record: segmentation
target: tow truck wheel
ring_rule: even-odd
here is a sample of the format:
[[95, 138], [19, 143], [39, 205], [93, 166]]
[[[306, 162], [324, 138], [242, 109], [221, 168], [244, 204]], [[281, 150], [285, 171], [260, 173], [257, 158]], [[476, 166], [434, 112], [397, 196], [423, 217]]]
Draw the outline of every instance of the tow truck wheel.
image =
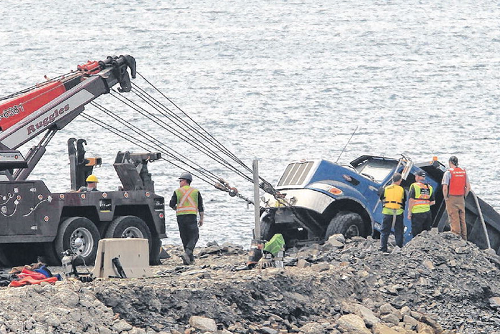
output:
[[350, 212], [340, 212], [332, 218], [328, 226], [325, 236], [325, 240], [329, 240], [329, 237], [335, 234], [343, 234], [347, 238], [351, 238], [355, 236], [364, 236], [364, 228], [362, 219], [360, 215], [356, 213]]
[[65, 219], [61, 224], [56, 238], [54, 241], [54, 248], [59, 260], [63, 258], [62, 251], [70, 250], [79, 256], [75, 259], [75, 264], [93, 264], [96, 258], [98, 243], [100, 239], [100, 235], [98, 230], [94, 223], [87, 218], [83, 217], [73, 217]]
[[135, 216], [121, 216], [114, 219], [109, 226], [106, 231], [105, 236], [107, 238], [142, 238], [148, 240], [149, 248], [150, 255], [152, 250], [153, 245], [151, 233], [148, 227], [144, 221], [140, 218]]

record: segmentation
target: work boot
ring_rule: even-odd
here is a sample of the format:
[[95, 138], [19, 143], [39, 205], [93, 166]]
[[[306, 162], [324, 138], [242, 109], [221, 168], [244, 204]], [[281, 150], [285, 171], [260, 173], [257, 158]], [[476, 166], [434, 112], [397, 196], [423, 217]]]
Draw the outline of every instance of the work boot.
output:
[[191, 261], [188, 254], [184, 253], [183, 252], [180, 256], [182, 260], [184, 265], [190, 265], [191, 263]]
[[185, 253], [188, 257], [190, 264], [193, 264], [194, 262], [194, 257], [193, 250], [192, 250], [188, 248], [185, 251]]

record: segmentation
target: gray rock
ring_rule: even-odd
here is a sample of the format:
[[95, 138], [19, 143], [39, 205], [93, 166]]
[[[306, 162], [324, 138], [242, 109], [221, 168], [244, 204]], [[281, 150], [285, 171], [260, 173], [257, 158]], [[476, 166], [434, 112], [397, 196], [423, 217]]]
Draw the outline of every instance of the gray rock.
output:
[[372, 328], [375, 324], [380, 322], [380, 319], [376, 317], [372, 310], [371, 310], [366, 307], [362, 305], [357, 304], [356, 307], [356, 314], [362, 318], [367, 326]]
[[490, 300], [489, 301], [490, 307], [497, 309], [499, 309], [500, 307], [500, 297], [492, 297], [488, 299]]
[[381, 316], [380, 318], [383, 322], [388, 323], [395, 325], [398, 325], [400, 319], [395, 314], [391, 313], [392, 314], [386, 314]]
[[128, 331], [132, 329], [134, 327], [128, 323], [124, 320], [118, 320], [113, 324], [112, 328], [117, 331], [119, 332]]
[[309, 262], [304, 259], [299, 259], [296, 265], [299, 268], [304, 268], [309, 267], [312, 265]]
[[189, 320], [189, 324], [193, 327], [200, 330], [205, 331], [213, 332], [217, 331], [217, 326], [214, 320], [209, 318], [197, 316], [191, 316]]
[[381, 305], [379, 311], [381, 315], [384, 315], [392, 313], [396, 311], [394, 307], [390, 304], [388, 303], [384, 303], [386, 304]]
[[272, 328], [266, 327], [262, 327], [261, 329], [260, 327], [260, 332], [266, 334], [277, 334], [280, 333], [276, 330]]
[[338, 328], [342, 331], [349, 333], [367, 334], [371, 334], [371, 332], [367, 327], [366, 329], [365, 323], [363, 319], [357, 315], [353, 314], [348, 314], [342, 316], [337, 320]]

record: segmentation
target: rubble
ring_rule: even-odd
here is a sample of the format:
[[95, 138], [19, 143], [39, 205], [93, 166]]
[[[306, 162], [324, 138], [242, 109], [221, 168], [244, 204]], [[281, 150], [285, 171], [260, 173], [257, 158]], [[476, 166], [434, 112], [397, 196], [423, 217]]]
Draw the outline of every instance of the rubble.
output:
[[499, 275], [500, 259], [494, 252], [478, 249], [474, 244], [462, 240], [450, 232], [438, 233], [434, 230], [420, 234], [401, 249], [393, 246], [391, 254], [385, 255], [379, 251], [379, 240], [358, 237], [346, 240], [336, 237], [323, 245], [315, 245], [305, 248], [288, 250], [284, 259], [285, 267], [241, 270], [249, 253], [241, 247], [229, 244], [220, 246], [215, 243], [196, 250], [196, 263], [190, 266], [182, 266], [180, 247], [165, 247], [169, 257], [163, 260], [163, 265], [152, 267], [155, 276], [150, 278], [96, 280], [90, 283], [66, 280], [51, 285], [47, 284], [0, 289], [0, 333], [173, 333], [264, 333], [271, 334], [294, 333], [366, 333], [371, 334], [412, 333], [479, 333], [500, 334], [500, 290]]

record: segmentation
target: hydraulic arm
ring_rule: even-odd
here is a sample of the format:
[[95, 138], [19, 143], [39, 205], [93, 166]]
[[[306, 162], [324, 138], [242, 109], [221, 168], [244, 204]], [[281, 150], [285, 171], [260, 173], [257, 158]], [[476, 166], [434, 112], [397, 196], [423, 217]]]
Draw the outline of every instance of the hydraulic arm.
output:
[[[111, 87], [117, 84], [121, 85], [119, 91], [131, 91], [131, 83], [128, 68], [133, 79], [136, 75], [135, 59], [127, 54], [117, 57], [108, 57], [103, 61], [91, 61], [77, 67], [77, 71], [42, 84], [8, 97], [0, 105], [0, 157], [0, 173], [10, 180], [25, 180], [44, 154], [46, 146], [56, 132], [63, 128], [84, 110], [84, 106], [101, 95], [109, 92]], [[32, 147], [25, 159], [17, 149], [24, 144], [44, 132], [45, 134], [37, 146]], [[25, 168], [21, 171], [12, 171], [20, 166]]]

